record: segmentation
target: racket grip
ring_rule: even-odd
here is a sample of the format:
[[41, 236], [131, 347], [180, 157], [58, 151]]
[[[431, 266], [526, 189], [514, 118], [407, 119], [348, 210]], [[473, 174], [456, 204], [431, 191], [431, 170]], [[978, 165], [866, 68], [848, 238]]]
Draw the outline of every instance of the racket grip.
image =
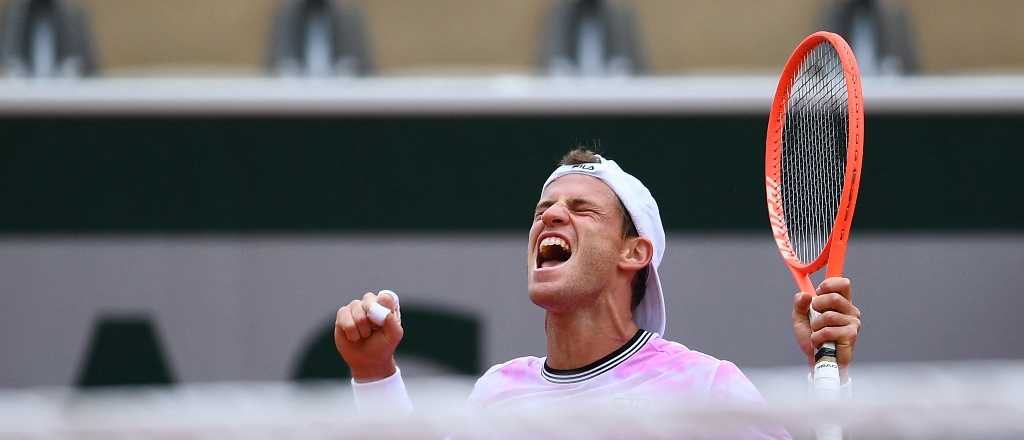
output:
[[[812, 374], [814, 398], [821, 400], [838, 400], [840, 396], [840, 376], [836, 348], [834, 342], [826, 342], [821, 345], [815, 353], [815, 361]], [[811, 321], [821, 314], [812, 308], [809, 312], [809, 317]]]
[[823, 344], [817, 351], [815, 355], [815, 364], [813, 372], [813, 387], [816, 398], [820, 400], [838, 400], [840, 396], [840, 376], [836, 350], [834, 343], [828, 342]]
[[[815, 363], [812, 375], [812, 387], [814, 399], [824, 401], [838, 401], [841, 395], [840, 386], [840, 376], [836, 350], [834, 342], [826, 342], [815, 352]], [[815, 427], [816, 440], [842, 440], [843, 436], [842, 426], [836, 424], [827, 423]], [[812, 320], [819, 313], [811, 309], [810, 314]]]

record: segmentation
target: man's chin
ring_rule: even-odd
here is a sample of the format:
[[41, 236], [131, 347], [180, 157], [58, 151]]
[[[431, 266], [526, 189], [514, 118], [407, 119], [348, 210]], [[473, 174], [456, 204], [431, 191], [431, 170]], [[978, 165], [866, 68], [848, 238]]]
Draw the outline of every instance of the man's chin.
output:
[[541, 307], [550, 310], [557, 308], [559, 304], [565, 301], [566, 294], [571, 291], [572, 264], [568, 262], [554, 267], [533, 269], [529, 271], [528, 286], [528, 292], [532, 302]]
[[539, 291], [531, 290], [529, 294], [531, 301], [536, 305], [546, 310], [551, 311], [556, 308], [558, 304], [556, 294], [545, 291]]
[[546, 309], [557, 303], [559, 294], [564, 291], [564, 286], [557, 282], [549, 281], [542, 281], [531, 280], [528, 283], [528, 293], [531, 300], [534, 304]]

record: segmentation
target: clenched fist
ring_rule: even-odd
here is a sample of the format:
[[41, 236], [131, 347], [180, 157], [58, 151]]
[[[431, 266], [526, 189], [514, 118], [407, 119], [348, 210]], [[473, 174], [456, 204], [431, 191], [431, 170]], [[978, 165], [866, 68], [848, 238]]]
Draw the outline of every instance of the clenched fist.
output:
[[[404, 334], [401, 324], [397, 296], [382, 290], [380, 294], [366, 293], [361, 300], [354, 300], [339, 309], [336, 316], [334, 335], [337, 350], [349, 367], [353, 377], [358, 382], [369, 382], [386, 378], [395, 373], [396, 369], [394, 353]], [[390, 310], [381, 325], [375, 324], [370, 318], [371, 312], [378, 304]]]

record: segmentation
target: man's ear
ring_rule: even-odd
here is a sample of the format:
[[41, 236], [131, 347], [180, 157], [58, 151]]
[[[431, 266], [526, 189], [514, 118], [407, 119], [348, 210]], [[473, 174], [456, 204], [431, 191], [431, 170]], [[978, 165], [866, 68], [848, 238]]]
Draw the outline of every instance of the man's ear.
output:
[[652, 242], [648, 238], [640, 236], [641, 237], [627, 237], [624, 241], [622, 251], [620, 256], [619, 268], [628, 270], [638, 271], [650, 264], [654, 251]]

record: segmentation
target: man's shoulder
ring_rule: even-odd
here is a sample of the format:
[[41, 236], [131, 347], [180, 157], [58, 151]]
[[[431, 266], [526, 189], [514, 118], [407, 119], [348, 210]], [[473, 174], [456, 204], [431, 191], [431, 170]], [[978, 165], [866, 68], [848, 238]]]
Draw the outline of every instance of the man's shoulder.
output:
[[496, 364], [492, 366], [480, 377], [478, 381], [497, 376], [501, 376], [514, 375], [519, 376], [533, 372], [539, 373], [540, 369], [543, 365], [544, 359], [533, 356], [523, 356], [501, 363]]
[[626, 371], [643, 371], [647, 374], [679, 379], [685, 378], [685, 382], [696, 384], [702, 383], [712, 388], [729, 387], [736, 385], [743, 387], [750, 383], [736, 365], [731, 362], [687, 347], [680, 343], [658, 337], [651, 339], [647, 347], [627, 363], [633, 364], [624, 366]]
[[637, 360], [642, 360], [659, 361], [667, 366], [676, 367], [696, 367], [717, 368], [721, 363], [726, 362], [708, 354], [695, 350], [691, 349], [680, 343], [657, 336], [651, 339]]
[[545, 359], [532, 356], [525, 356], [494, 365], [477, 379], [468, 400], [478, 402], [490, 402], [511, 390], [529, 388], [534, 386], [543, 381], [540, 372]]

